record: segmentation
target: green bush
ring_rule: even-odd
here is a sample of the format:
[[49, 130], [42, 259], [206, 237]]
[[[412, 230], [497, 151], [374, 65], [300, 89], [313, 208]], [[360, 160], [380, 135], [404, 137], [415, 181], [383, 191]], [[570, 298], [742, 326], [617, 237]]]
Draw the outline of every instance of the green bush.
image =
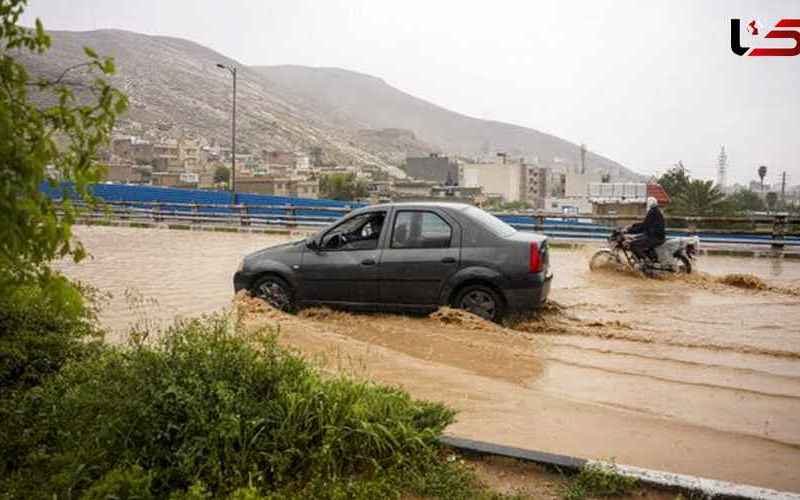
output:
[[102, 336], [96, 325], [91, 290], [72, 283], [62, 276], [52, 274], [46, 280], [10, 289], [7, 294], [0, 294], [0, 401], [14, 391], [39, 385], [46, 377], [58, 371], [68, 360], [81, 359], [97, 346], [86, 341], [94, 339], [99, 340]]
[[588, 497], [592, 498], [622, 496], [627, 495], [638, 486], [638, 481], [634, 478], [621, 475], [612, 461], [611, 465], [594, 463], [586, 464], [566, 486], [562, 496], [563, 500], [581, 500]]
[[0, 430], [0, 449], [5, 450], [0, 473], [0, 488], [10, 498], [74, 497], [84, 495], [90, 498], [144, 498], [153, 497], [198, 498], [229, 496], [236, 498], [355, 498], [398, 497], [402, 492], [451, 498], [470, 498], [483, 493], [473, 475], [463, 467], [445, 462], [434, 438], [453, 420], [453, 412], [439, 404], [416, 401], [397, 389], [335, 377], [323, 377], [299, 357], [281, 348], [269, 332], [236, 333], [226, 317], [219, 316], [180, 324], [165, 332], [156, 346], [107, 347], [97, 355], [68, 363], [61, 371], [30, 390], [18, 392], [3, 412], [4, 424]]

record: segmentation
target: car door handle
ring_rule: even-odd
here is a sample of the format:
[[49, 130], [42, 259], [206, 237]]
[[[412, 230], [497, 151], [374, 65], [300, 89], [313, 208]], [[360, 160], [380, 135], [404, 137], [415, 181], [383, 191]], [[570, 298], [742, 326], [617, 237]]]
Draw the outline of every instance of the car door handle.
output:
[[366, 266], [370, 266], [375, 264], [376, 262], [374, 259], [370, 258], [369, 258], [361, 261], [361, 264]]
[[442, 263], [455, 263], [456, 261], [457, 260], [453, 257], [443, 257], [441, 260]]

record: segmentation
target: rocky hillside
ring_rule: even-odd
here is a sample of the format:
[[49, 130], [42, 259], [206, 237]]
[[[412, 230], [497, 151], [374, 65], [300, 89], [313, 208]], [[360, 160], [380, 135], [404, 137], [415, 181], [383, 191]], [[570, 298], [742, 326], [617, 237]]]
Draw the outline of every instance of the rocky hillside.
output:
[[[552, 166], [555, 157], [574, 165], [579, 162], [579, 146], [554, 136], [528, 128], [495, 121], [482, 120], [456, 113], [398, 90], [377, 77], [335, 68], [314, 68], [298, 66], [254, 67], [284, 92], [289, 92], [306, 100], [329, 121], [344, 127], [357, 127], [377, 129], [396, 128], [413, 131], [416, 137], [436, 146], [442, 152], [471, 156], [479, 155], [487, 150], [505, 152], [510, 156], [538, 157], [545, 166]], [[589, 152], [587, 156], [587, 169], [598, 169], [611, 173], [613, 177], [637, 178], [638, 176], [612, 160]]]
[[[476, 119], [453, 112], [407, 94], [374, 77], [335, 68], [313, 68], [294, 66], [246, 67], [208, 48], [187, 40], [146, 35], [118, 30], [101, 30], [88, 32], [51, 32], [54, 46], [45, 56], [24, 56], [24, 61], [33, 75], [57, 76], [65, 68], [85, 60], [82, 48], [87, 45], [100, 54], [114, 57], [118, 71], [112, 82], [130, 96], [130, 110], [120, 125], [123, 132], [141, 134], [151, 129], [173, 136], [199, 135], [224, 144], [229, 142], [231, 81], [229, 73], [216, 67], [217, 63], [238, 65], [238, 137], [241, 144], [252, 149], [285, 149], [306, 150], [321, 146], [325, 160], [361, 164], [377, 164], [395, 173], [406, 154], [441, 152], [471, 157], [488, 148], [494, 151], [505, 151], [511, 155], [537, 156], [547, 165], [557, 156], [575, 164], [578, 157], [578, 145], [535, 130], [503, 123]], [[590, 153], [587, 162], [589, 169], [602, 169], [617, 177], [635, 176], [614, 161]], [[82, 74], [74, 73], [69, 77], [79, 82]]]

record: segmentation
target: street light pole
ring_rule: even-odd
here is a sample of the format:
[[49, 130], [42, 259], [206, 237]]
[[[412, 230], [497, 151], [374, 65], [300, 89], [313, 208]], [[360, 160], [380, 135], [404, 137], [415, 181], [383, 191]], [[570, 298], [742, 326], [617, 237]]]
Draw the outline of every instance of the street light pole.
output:
[[231, 73], [233, 80], [233, 95], [232, 118], [232, 164], [230, 180], [230, 189], [233, 195], [233, 203], [236, 204], [236, 185], [235, 181], [236, 175], [236, 98], [237, 76], [237, 68], [234, 66], [228, 66], [218, 63], [217, 66], [222, 69], [226, 69]]

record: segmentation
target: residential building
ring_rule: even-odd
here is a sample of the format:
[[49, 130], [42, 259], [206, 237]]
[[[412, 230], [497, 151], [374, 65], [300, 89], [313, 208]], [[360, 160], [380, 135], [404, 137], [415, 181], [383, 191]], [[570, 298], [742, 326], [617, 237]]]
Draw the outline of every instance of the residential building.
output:
[[272, 151], [264, 150], [262, 153], [262, 158], [267, 164], [274, 165], [283, 165], [293, 167], [295, 167], [297, 163], [297, 158], [294, 152], [286, 151]]
[[393, 185], [393, 181], [376, 181], [372, 180], [367, 185], [367, 189], [370, 195], [375, 195], [380, 197], [389, 196], [391, 193]]
[[618, 215], [636, 217], [643, 217], [646, 212], [646, 199], [652, 195], [663, 206], [670, 202], [669, 196], [659, 184], [651, 183], [591, 183], [589, 187], [589, 198], [592, 204], [592, 213], [599, 215]]
[[589, 194], [589, 185], [592, 183], [600, 183], [602, 180], [602, 174], [598, 173], [589, 173], [567, 172], [565, 180], [565, 197], [570, 198], [588, 198]]
[[311, 168], [311, 160], [309, 156], [305, 154], [301, 153], [295, 153], [295, 163], [294, 165], [297, 170], [307, 170]]
[[458, 181], [458, 163], [446, 156], [440, 156], [435, 152], [426, 157], [407, 157], [404, 170], [410, 177], [422, 180], [433, 181], [445, 185], [455, 185]]
[[544, 208], [545, 200], [549, 194], [548, 191], [550, 173], [549, 169], [532, 165], [523, 165], [522, 200], [528, 203], [531, 207], [539, 209]]
[[588, 197], [579, 198], [549, 197], [545, 199], [544, 210], [548, 212], [559, 212], [563, 214], [571, 215], [592, 213], [592, 205]]
[[436, 186], [431, 189], [431, 198], [444, 199], [447, 201], [460, 202], [474, 204], [483, 199], [483, 187], [452, 186], [443, 186]]
[[176, 171], [183, 168], [179, 161], [178, 141], [174, 139], [163, 139], [153, 145], [153, 164], [154, 168], [157, 172], [170, 171]]
[[395, 180], [392, 186], [393, 198], [429, 198], [431, 195], [432, 188], [437, 185], [435, 182], [426, 181], [402, 180]]
[[319, 181], [315, 179], [263, 176], [253, 176], [251, 177], [236, 177], [237, 191], [241, 192], [272, 195], [277, 196], [308, 198], [319, 198]]
[[153, 172], [151, 175], [151, 179], [152, 185], [157, 186], [191, 188], [197, 188], [200, 182], [200, 177], [198, 174], [189, 172]]
[[294, 167], [289, 165], [279, 164], [269, 164], [266, 170], [269, 176], [277, 178], [291, 177], [294, 171]]
[[112, 151], [115, 156], [123, 160], [139, 164], [150, 164], [153, 160], [153, 143], [131, 136], [127, 137], [119, 137], [112, 140]]
[[315, 179], [298, 179], [295, 183], [293, 196], [304, 198], [319, 199], [319, 181]]
[[504, 202], [514, 202], [523, 200], [523, 174], [527, 172], [524, 165], [517, 163], [477, 163], [475, 164], [465, 164], [460, 167], [459, 186], [468, 187], [482, 187], [485, 194], [499, 194]]
[[201, 148], [198, 140], [186, 139], [163, 139], [153, 144], [153, 165], [156, 171], [189, 171], [196, 172], [200, 170], [202, 166], [201, 157]]
[[551, 169], [548, 182], [549, 188], [549, 192], [546, 196], [548, 197], [561, 198], [565, 197], [566, 189], [566, 174], [562, 172], [556, 171]]
[[138, 184], [144, 182], [144, 173], [134, 164], [130, 162], [117, 162], [106, 165], [107, 169], [104, 177], [104, 181], [108, 182], [130, 184]]
[[184, 170], [195, 172], [201, 168], [200, 155], [200, 143], [196, 140], [182, 139], [178, 141], [178, 159]]

